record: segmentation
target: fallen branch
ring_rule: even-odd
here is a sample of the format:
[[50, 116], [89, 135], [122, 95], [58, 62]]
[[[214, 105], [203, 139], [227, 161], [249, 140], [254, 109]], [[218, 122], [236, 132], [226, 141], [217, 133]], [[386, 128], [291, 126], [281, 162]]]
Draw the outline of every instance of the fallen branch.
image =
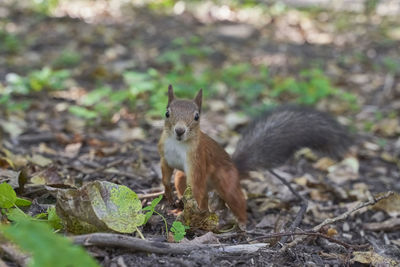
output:
[[[297, 191], [293, 189], [289, 182], [288, 182], [282, 177], [272, 170], [268, 171], [275, 176], [278, 179], [285, 185], [289, 188], [289, 189], [302, 203], [301, 207], [296, 216], [295, 219], [290, 226], [288, 230], [288, 232], [292, 232], [298, 227], [301, 222], [308, 207], [308, 201], [304, 196], [300, 195]], [[291, 235], [286, 235], [279, 241], [282, 243], [286, 243], [286, 242], [290, 236]]]
[[22, 252], [21, 251], [16, 245], [6, 242], [1, 244], [0, 245], [0, 251], [7, 255], [7, 256], [20, 266], [27, 266], [30, 259], [30, 257]]
[[[349, 215], [365, 207], [374, 205], [375, 204], [381, 200], [387, 198], [395, 193], [392, 191], [388, 191], [390, 192], [387, 192], [383, 195], [376, 198], [373, 198], [366, 202], [362, 203], [361, 203], [352, 209], [336, 217], [332, 218], [328, 218], [318, 225], [312, 228], [313, 229], [309, 232], [318, 232], [325, 226], [339, 221], [344, 220], [349, 217]], [[284, 246], [280, 249], [280, 253], [285, 251], [289, 248], [294, 246], [301, 242], [306, 238], [304, 237], [299, 237], [294, 240], [290, 243]]]
[[342, 241], [329, 236], [322, 233], [316, 232], [286, 232], [282, 233], [273, 233], [253, 238], [245, 242], [247, 243], [258, 240], [275, 238], [280, 237], [293, 236], [297, 235], [298, 236], [311, 236], [323, 238], [335, 243], [336, 243], [346, 248], [350, 249], [360, 249], [365, 248], [369, 246], [369, 244], [358, 245], [354, 245], [346, 243]]
[[250, 253], [255, 252], [261, 248], [265, 248], [268, 244], [262, 243], [243, 245], [244, 244], [229, 246], [218, 244], [196, 245], [185, 243], [168, 243], [144, 240], [137, 238], [120, 234], [104, 233], [92, 233], [94, 234], [81, 235], [72, 237], [75, 243], [80, 245], [87, 246], [119, 247], [137, 251], [160, 254], [188, 254], [193, 251], [198, 250], [206, 250], [210, 252], [220, 253], [223, 252], [230, 254], [242, 253], [245, 252]]
[[0, 257], [0, 267], [8, 267], [8, 266]]

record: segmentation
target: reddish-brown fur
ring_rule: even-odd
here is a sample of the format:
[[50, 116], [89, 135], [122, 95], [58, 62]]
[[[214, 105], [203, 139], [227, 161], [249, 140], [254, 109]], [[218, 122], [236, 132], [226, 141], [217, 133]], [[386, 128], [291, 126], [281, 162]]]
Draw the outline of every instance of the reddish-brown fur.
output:
[[193, 195], [201, 210], [208, 210], [208, 190], [215, 189], [219, 195], [226, 203], [238, 219], [241, 224], [245, 224], [247, 220], [246, 201], [240, 185], [239, 173], [231, 158], [221, 146], [211, 138], [200, 130], [199, 123], [193, 119], [195, 112], [200, 113], [201, 107], [201, 90], [193, 101], [183, 100], [175, 100], [172, 88], [170, 85], [168, 106], [169, 118], [166, 119], [164, 129], [159, 142], [158, 146], [161, 159], [162, 177], [162, 181], [165, 188], [165, 195], [168, 201], [172, 202], [173, 196], [170, 181], [174, 168], [168, 164], [165, 154], [164, 146], [167, 139], [176, 137], [174, 130], [174, 126], [184, 124], [187, 126], [186, 133], [186, 139], [181, 141], [184, 144], [189, 148], [186, 156], [188, 167], [188, 174], [178, 170], [175, 175], [175, 185], [179, 198], [183, 195], [187, 182], [191, 183]]

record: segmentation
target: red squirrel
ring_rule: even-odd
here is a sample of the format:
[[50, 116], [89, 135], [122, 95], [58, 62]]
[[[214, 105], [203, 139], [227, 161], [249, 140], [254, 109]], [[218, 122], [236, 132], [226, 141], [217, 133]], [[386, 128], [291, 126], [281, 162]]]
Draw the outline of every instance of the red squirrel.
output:
[[236, 150], [231, 157], [220, 145], [200, 129], [200, 123], [202, 100], [202, 88], [193, 100], [177, 99], [174, 94], [171, 84], [168, 88], [168, 101], [164, 127], [158, 144], [158, 148], [161, 159], [162, 179], [167, 200], [172, 203], [173, 198], [170, 180], [174, 170], [177, 170], [174, 179], [178, 197], [183, 195], [187, 184], [191, 185], [193, 195], [201, 210], [208, 211], [208, 194], [209, 190], [215, 190], [237, 218], [240, 226], [245, 227], [247, 220], [246, 201], [239, 181], [248, 176], [248, 172], [252, 170], [273, 168], [283, 164], [298, 149], [308, 147], [336, 155], [340, 155], [352, 142], [344, 127], [327, 114], [307, 107], [287, 106], [279, 107], [262, 115], [247, 127], [237, 145]]

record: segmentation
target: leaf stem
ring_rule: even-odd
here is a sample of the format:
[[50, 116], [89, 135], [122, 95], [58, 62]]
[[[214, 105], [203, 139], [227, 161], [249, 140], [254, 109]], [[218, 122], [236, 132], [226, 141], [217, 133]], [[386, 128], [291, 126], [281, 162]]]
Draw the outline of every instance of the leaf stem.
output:
[[137, 228], [139, 227], [136, 227], [136, 231], [137, 231], [141, 239], [145, 240], [144, 236], [143, 235], [139, 229]]
[[168, 229], [167, 222], [164, 216], [162, 215], [158, 212], [154, 210], [154, 212], [160, 216], [163, 220], [165, 224], [166, 232], [166, 236], [168, 240]]

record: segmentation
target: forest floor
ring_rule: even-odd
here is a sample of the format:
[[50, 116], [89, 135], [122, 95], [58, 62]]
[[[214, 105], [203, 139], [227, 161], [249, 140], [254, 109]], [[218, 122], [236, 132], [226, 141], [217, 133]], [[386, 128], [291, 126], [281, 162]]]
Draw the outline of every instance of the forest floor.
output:
[[[349, 128], [356, 140], [348, 156], [339, 162], [304, 150], [275, 171], [292, 185], [298, 193], [308, 199], [308, 209], [298, 228], [307, 231], [325, 220], [342, 214], [379, 193], [400, 190], [400, 21], [392, 9], [379, 6], [372, 10], [350, 11], [305, 7], [298, 9], [281, 4], [240, 6], [237, 2], [229, 6], [212, 2], [188, 4], [181, 1], [169, 5], [151, 1], [146, 5], [124, 4], [119, 1], [60, 1], [57, 7], [49, 11], [42, 6], [34, 8], [6, 0], [0, 7], [0, 180], [13, 184], [19, 196], [28, 198], [36, 203], [27, 211], [34, 215], [40, 207], [56, 203], [45, 185], [79, 187], [91, 181], [102, 180], [128, 186], [139, 195], [162, 192], [157, 142], [162, 129], [168, 83], [173, 84], [178, 96], [193, 97], [201, 86], [205, 92], [202, 129], [232, 153], [244, 124], [266, 107], [282, 103], [297, 102], [330, 112]], [[284, 252], [278, 251], [282, 245], [271, 239], [258, 241], [272, 244], [254, 252], [218, 253], [197, 250], [179, 255], [137, 252], [117, 247], [86, 247], [102, 266], [230, 266], [234, 265], [251, 266], [312, 266], [358, 264], [391, 266], [400, 265], [400, 195], [396, 194], [376, 205], [366, 207], [321, 230], [348, 245], [344, 246], [321, 237], [310, 237]], [[274, 176], [261, 172], [243, 183], [248, 199], [248, 234], [227, 233], [215, 235], [212, 240], [231, 245], [241, 244], [261, 235], [286, 231], [303, 204]], [[164, 222], [155, 214], [141, 230], [146, 239], [166, 242]], [[163, 200], [157, 207], [170, 226], [175, 218], [167, 201]], [[185, 238], [192, 240], [205, 232], [191, 228]], [[26, 179], [25, 185], [18, 189], [22, 173]], [[147, 198], [141, 201], [145, 207], [153, 199]], [[3, 260], [12, 266], [12, 260], [4, 255]], [[352, 247], [367, 244], [365, 248]]]

